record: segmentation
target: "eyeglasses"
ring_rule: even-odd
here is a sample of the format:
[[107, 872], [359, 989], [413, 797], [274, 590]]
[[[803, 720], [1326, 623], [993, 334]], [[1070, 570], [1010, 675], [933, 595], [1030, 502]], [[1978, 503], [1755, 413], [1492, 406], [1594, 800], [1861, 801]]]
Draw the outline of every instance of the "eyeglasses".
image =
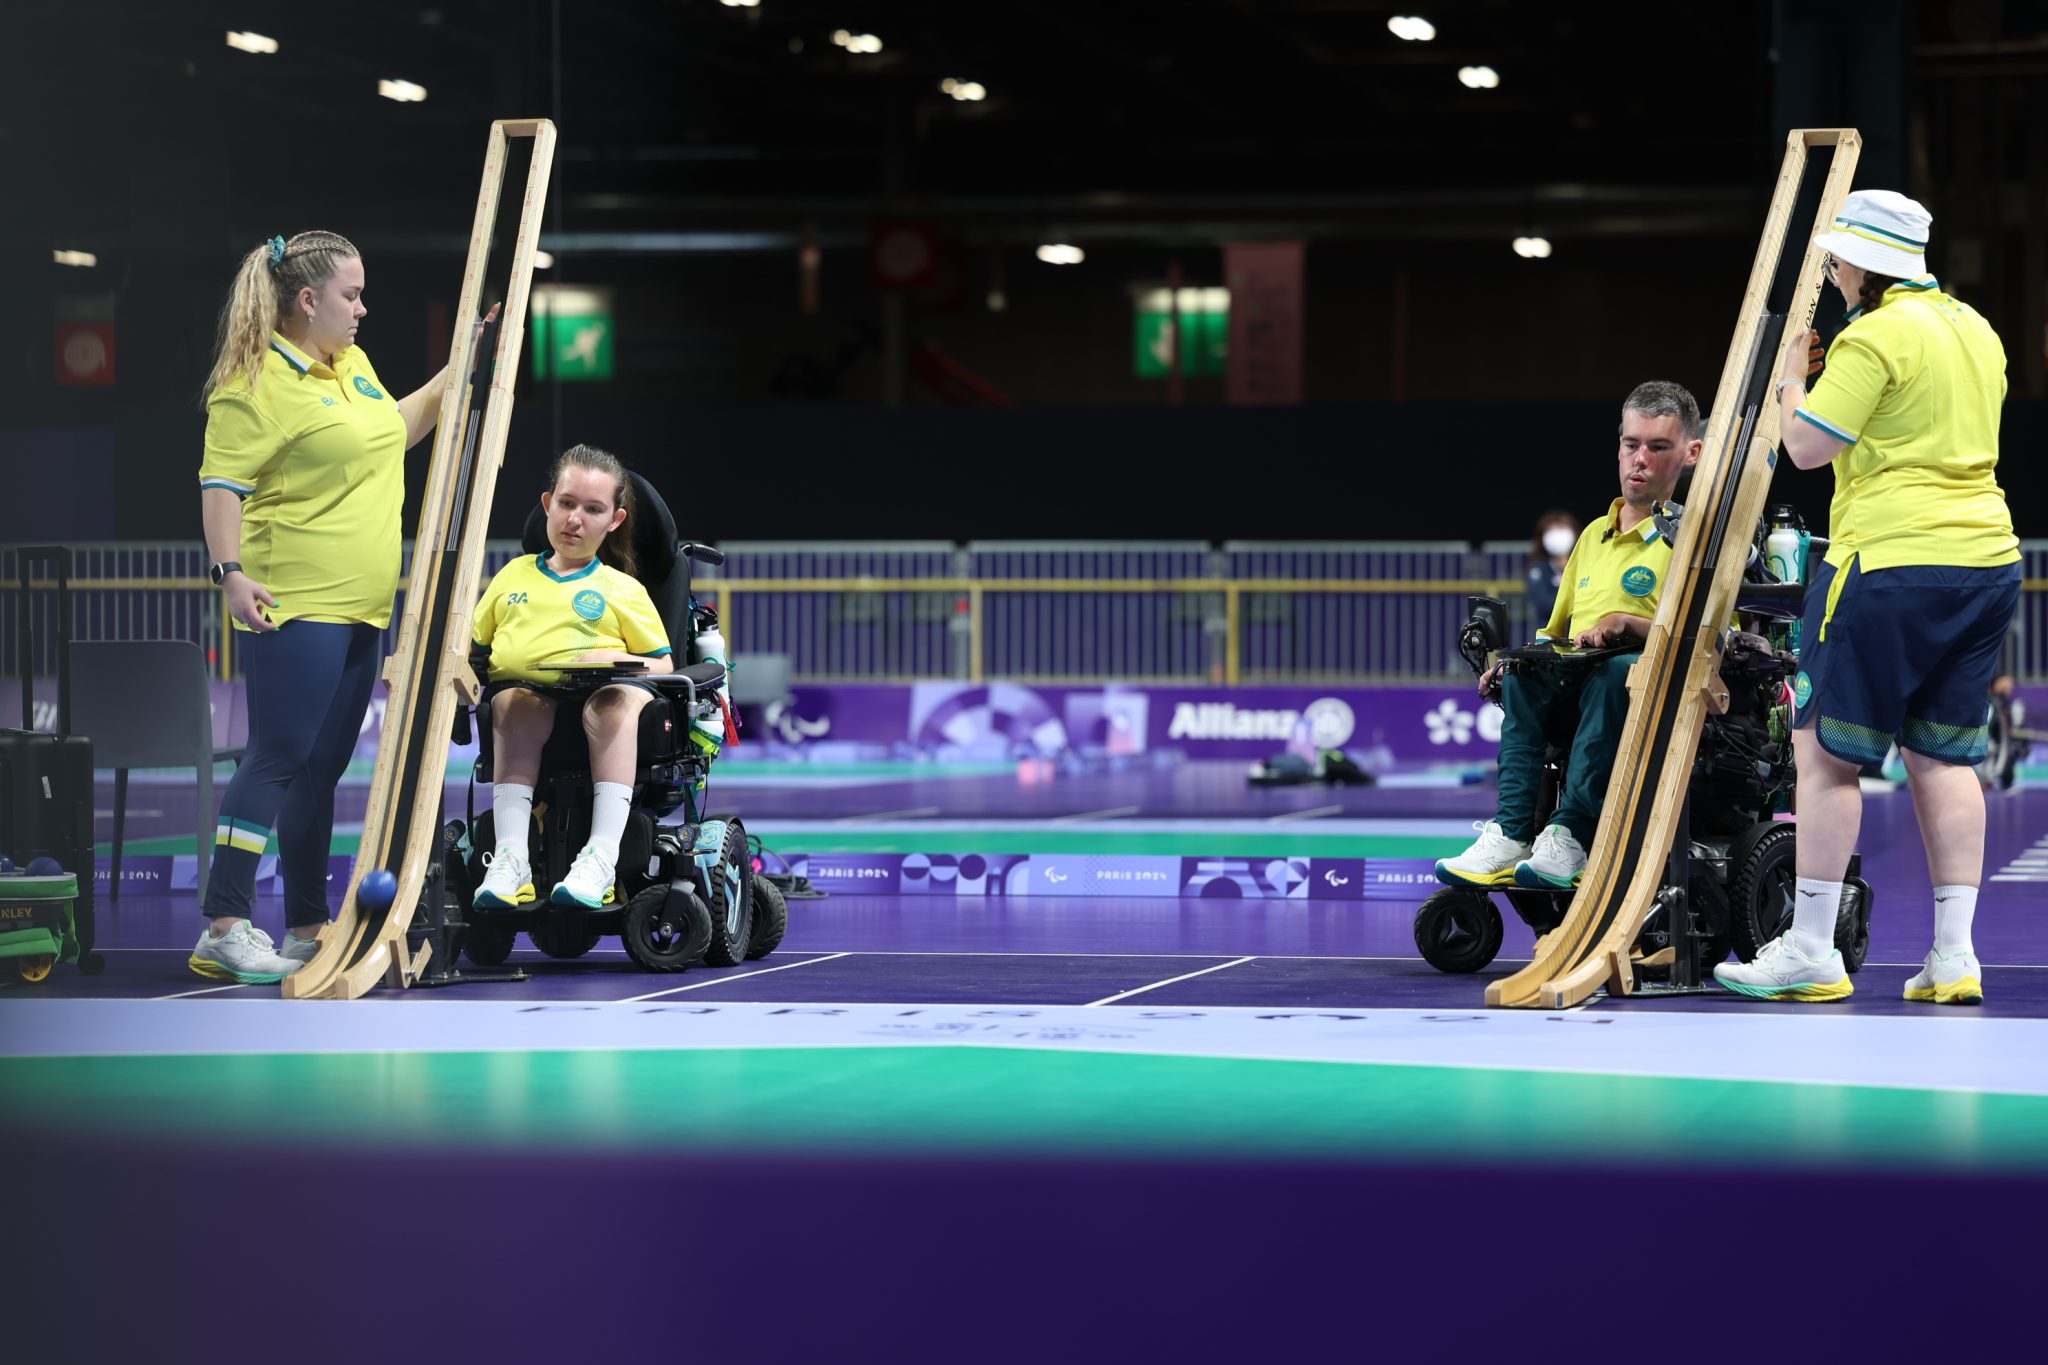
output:
[[1837, 282], [1839, 260], [1830, 253], [1824, 253], [1823, 271], [1830, 282]]

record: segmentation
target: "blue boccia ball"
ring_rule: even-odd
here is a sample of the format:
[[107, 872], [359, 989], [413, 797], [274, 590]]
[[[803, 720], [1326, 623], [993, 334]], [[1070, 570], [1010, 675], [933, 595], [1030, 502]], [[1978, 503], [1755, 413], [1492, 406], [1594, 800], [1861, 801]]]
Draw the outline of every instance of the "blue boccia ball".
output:
[[371, 872], [364, 877], [357, 890], [358, 905], [373, 912], [380, 912], [389, 908], [397, 894], [397, 882], [393, 873], [382, 868]]
[[31, 860], [25, 869], [26, 874], [32, 876], [51, 876], [62, 875], [65, 870], [57, 860], [48, 856], [40, 856]]

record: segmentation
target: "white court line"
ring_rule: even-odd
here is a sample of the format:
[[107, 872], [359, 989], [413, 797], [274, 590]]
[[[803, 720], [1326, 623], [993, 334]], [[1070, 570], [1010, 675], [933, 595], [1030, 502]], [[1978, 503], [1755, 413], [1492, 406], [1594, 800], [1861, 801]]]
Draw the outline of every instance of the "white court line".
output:
[[252, 983], [241, 983], [237, 982], [208, 988], [202, 988], [160, 997], [152, 997], [153, 1000], [174, 1000], [210, 994], [223, 991], [242, 989], [246, 985]]
[[1187, 980], [1254, 960], [1252, 956], [1246, 956], [1126, 991], [1098, 1000], [1088, 1002], [1082, 1007], [1096, 1007], [1154, 990], [1167, 985]]
[[1322, 816], [1342, 812], [1344, 807], [1338, 804], [1315, 807], [1301, 811], [1289, 811], [1263, 818], [1268, 823], [1280, 823], [1318, 818]]
[[1067, 824], [1107, 819], [1139, 813], [1142, 807], [1131, 805], [1055, 817], [1043, 823], [1050, 824]]
[[627, 998], [613, 1003], [637, 1003], [683, 992], [717, 985], [770, 973], [803, 967], [849, 955], [845, 953], [835, 953], [804, 961], [704, 980], [691, 984]]
[[939, 807], [923, 807], [911, 809], [854, 815], [841, 817], [830, 823], [839, 824], [874, 822], [902, 818], [918, 818], [941, 814]]

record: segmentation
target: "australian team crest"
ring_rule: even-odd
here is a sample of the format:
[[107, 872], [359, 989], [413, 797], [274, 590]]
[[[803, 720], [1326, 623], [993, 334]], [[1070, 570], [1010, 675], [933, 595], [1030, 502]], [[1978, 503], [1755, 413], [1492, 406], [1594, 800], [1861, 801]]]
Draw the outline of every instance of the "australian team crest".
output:
[[577, 593], [572, 601], [572, 608], [577, 615], [587, 621], [596, 621], [602, 617], [606, 608], [606, 600], [600, 592], [592, 589], [587, 589]]
[[353, 378], [353, 383], [358, 392], [371, 399], [381, 399], [385, 396], [365, 376], [358, 375]]
[[1653, 591], [1657, 582], [1657, 574], [1647, 566], [1637, 565], [1625, 571], [1621, 578], [1621, 586], [1627, 594], [1637, 597], [1644, 597]]

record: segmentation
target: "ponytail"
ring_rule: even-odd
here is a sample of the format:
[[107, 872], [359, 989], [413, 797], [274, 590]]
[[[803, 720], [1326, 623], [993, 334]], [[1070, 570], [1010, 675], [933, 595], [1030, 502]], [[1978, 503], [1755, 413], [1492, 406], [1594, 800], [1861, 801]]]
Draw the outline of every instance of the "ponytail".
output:
[[288, 243], [277, 237], [246, 254], [238, 267], [220, 316], [216, 356], [202, 395], [207, 397], [240, 378], [252, 386], [260, 372], [264, 352], [301, 288], [322, 289], [334, 275], [340, 260], [360, 256], [353, 244], [336, 233], [315, 230], [295, 235]]
[[612, 453], [588, 444], [579, 444], [562, 453], [551, 470], [549, 488], [558, 489], [563, 472], [570, 467], [582, 467], [610, 476], [615, 484], [614, 504], [626, 510], [626, 518], [607, 535], [598, 552], [599, 559], [611, 567], [632, 577], [638, 577], [637, 564], [633, 549], [635, 501], [632, 485], [622, 462]]

